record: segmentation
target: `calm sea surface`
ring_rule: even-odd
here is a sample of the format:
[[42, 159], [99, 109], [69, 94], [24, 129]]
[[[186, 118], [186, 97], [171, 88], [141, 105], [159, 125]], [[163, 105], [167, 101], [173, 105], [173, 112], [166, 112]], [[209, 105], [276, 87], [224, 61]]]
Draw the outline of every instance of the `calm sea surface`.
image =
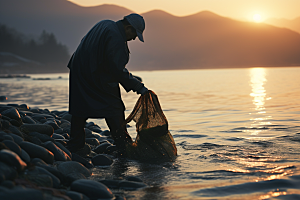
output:
[[[94, 179], [113, 178], [133, 175], [141, 178], [151, 187], [137, 191], [114, 191], [126, 196], [127, 199], [290, 199], [300, 199], [300, 90], [300, 66], [291, 68], [257, 68], [239, 69], [203, 70], [133, 72], [133, 74], [142, 77], [146, 86], [157, 94], [164, 112], [169, 122], [169, 128], [175, 140], [178, 150], [178, 157], [175, 162], [157, 163], [141, 163], [137, 161], [122, 161], [116, 160], [110, 168], [97, 168], [93, 169]], [[8, 100], [0, 104], [15, 103], [21, 104], [25, 103], [31, 107], [47, 108], [51, 110], [68, 110], [68, 74], [44, 74], [42, 75], [31, 75], [31, 79], [0, 79], [0, 96], [7, 96]], [[126, 115], [130, 113], [139, 96], [132, 92], [128, 93], [122, 91], [125, 104], [127, 108]], [[102, 129], [108, 129], [103, 119], [89, 119], [100, 125]], [[134, 124], [130, 124], [129, 132], [134, 139], [135, 129]], [[33, 78], [47, 78], [52, 80], [33, 80]]]

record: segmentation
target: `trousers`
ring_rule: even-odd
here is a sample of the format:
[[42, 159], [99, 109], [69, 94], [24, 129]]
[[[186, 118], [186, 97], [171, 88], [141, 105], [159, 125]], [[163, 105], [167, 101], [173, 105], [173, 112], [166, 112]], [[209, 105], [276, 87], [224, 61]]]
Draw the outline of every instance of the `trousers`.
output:
[[[105, 118], [106, 123], [110, 130], [111, 135], [114, 141], [114, 143], [117, 147], [119, 152], [119, 154], [124, 155], [126, 151], [126, 144], [131, 143], [132, 143], [132, 139], [128, 133], [127, 130], [125, 122], [125, 116], [123, 112], [121, 115], [114, 117]], [[68, 143], [68, 145], [69, 149], [73, 150], [80, 149], [84, 147], [85, 143], [86, 134], [84, 130], [87, 118], [82, 117], [73, 115], [71, 121], [71, 126], [70, 139]]]

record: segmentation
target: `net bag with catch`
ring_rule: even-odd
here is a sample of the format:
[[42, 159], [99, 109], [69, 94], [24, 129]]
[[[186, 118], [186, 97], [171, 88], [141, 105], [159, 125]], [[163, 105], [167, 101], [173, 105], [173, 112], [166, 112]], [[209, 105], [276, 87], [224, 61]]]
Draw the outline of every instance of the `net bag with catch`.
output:
[[168, 129], [168, 122], [162, 110], [156, 94], [152, 91], [149, 90], [149, 92], [139, 98], [131, 114], [127, 117], [126, 122], [127, 123], [131, 122], [132, 120], [136, 122], [136, 126], [137, 136], [135, 142], [131, 145], [127, 145], [126, 151], [129, 158], [150, 160], [148, 159], [155, 159], [174, 160], [177, 155], [177, 149], [173, 138]]

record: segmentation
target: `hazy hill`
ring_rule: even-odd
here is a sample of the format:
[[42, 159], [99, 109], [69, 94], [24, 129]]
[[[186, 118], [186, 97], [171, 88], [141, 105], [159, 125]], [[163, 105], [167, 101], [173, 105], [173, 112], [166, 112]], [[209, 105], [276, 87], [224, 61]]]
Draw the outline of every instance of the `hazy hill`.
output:
[[[207, 11], [200, 12], [196, 14], [184, 17], [180, 17], [174, 16], [162, 11], [156, 10], [142, 14], [146, 22], [146, 29], [144, 34], [145, 44], [137, 41], [129, 42], [131, 53], [131, 59], [129, 65], [129, 69], [141, 70], [164, 69], [205, 68], [238, 67], [263, 66], [281, 66], [300, 65], [300, 34], [285, 28], [280, 28], [269, 25], [238, 21], [220, 16], [211, 12]], [[65, 0], [0, 0], [0, 23], [5, 23], [26, 33], [38, 34], [44, 29], [55, 34], [59, 42], [68, 45], [71, 54], [86, 32], [97, 22], [103, 19], [108, 19], [117, 20], [132, 12], [128, 9], [113, 5], [103, 5], [95, 7], [81, 7]]]
[[267, 20], [266, 19], [266, 23], [276, 26], [280, 27], [284, 27], [298, 32], [299, 34], [300, 32], [300, 17], [296, 18], [292, 20], [284, 19], [271, 18]]

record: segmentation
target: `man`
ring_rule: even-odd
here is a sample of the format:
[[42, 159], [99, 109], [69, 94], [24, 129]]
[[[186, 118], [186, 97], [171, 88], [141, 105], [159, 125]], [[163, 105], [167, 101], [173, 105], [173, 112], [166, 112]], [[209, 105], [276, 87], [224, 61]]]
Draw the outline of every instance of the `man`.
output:
[[137, 14], [131, 14], [124, 17], [124, 19], [116, 22], [109, 20], [103, 20], [96, 24], [84, 37], [69, 62], [68, 67], [70, 71], [69, 100], [69, 113], [72, 114], [70, 139], [67, 146], [71, 152], [75, 152], [83, 148], [85, 144], [85, 133], [84, 129], [87, 118], [105, 118], [107, 124], [110, 130], [111, 134], [120, 153], [123, 154], [125, 149], [125, 145], [132, 142], [131, 138], [128, 134], [124, 123], [125, 119], [124, 111], [125, 107], [121, 98], [119, 82], [127, 92], [132, 90], [140, 94], [145, 94], [148, 90], [143, 84], [132, 76], [125, 67], [129, 59], [129, 50], [127, 45], [127, 41], [134, 40], [137, 36], [140, 41], [144, 42], [142, 34], [145, 28], [145, 23], [143, 17]]

